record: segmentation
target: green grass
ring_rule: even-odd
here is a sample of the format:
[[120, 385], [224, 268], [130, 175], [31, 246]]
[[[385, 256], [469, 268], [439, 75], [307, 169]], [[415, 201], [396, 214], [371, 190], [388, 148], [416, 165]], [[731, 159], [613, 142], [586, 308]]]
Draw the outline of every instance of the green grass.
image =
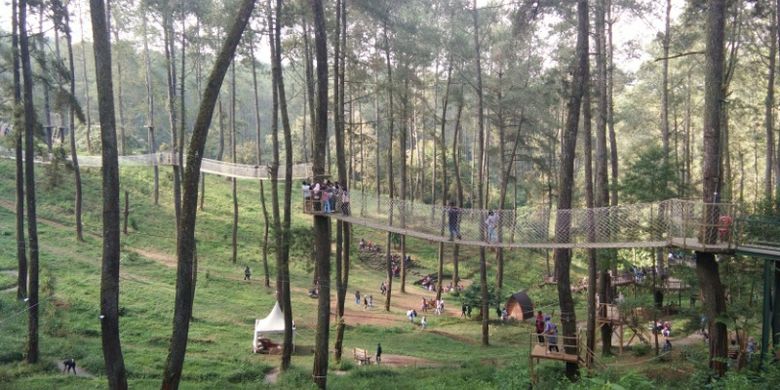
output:
[[[38, 205], [41, 252], [41, 364], [31, 367], [21, 361], [26, 338], [26, 316], [24, 304], [16, 301], [13, 293], [0, 293], [0, 388], [23, 389], [77, 389], [106, 387], [98, 321], [101, 253], [101, 187], [99, 170], [84, 170], [85, 243], [74, 240], [72, 174], [64, 171], [61, 185], [47, 188], [43, 171], [38, 169]], [[261, 388], [266, 373], [279, 365], [278, 357], [251, 354], [251, 337], [254, 320], [267, 314], [274, 302], [274, 290], [262, 287], [261, 249], [263, 222], [257, 182], [238, 181], [240, 203], [238, 261], [231, 263], [232, 200], [228, 180], [207, 175], [205, 209], [198, 214], [197, 236], [199, 265], [198, 282], [182, 385], [184, 389]], [[441, 366], [433, 368], [356, 367], [350, 363], [332, 364], [328, 383], [338, 389], [395, 388], [503, 388], [527, 373], [528, 336], [533, 324], [491, 325], [491, 347], [480, 347], [480, 322], [430, 315], [428, 332], [401, 321], [389, 326], [349, 326], [345, 333], [345, 352], [356, 346], [372, 350], [381, 341], [385, 354], [402, 355], [426, 359]], [[171, 332], [175, 278], [175, 250], [170, 169], [161, 169], [160, 205], [152, 204], [150, 170], [142, 168], [122, 168], [122, 191], [128, 191], [130, 202], [130, 235], [122, 236], [120, 318], [122, 346], [131, 388], [158, 388]], [[306, 252], [310, 218], [301, 215], [296, 197], [293, 203], [293, 228], [301, 232], [293, 246], [291, 269], [293, 312], [298, 330], [292, 370], [280, 377], [277, 388], [309, 388], [316, 319], [316, 301], [305, 295], [312, 282], [312, 266]], [[526, 289], [539, 306], [558, 303], [555, 287], [536, 288], [545, 269], [545, 253], [519, 250], [507, 254], [504, 292]], [[380, 305], [379, 283], [384, 279], [384, 271], [353, 257], [347, 306], [355, 289], [374, 294], [376, 306]], [[0, 206], [0, 270], [16, 268], [14, 213]], [[409, 238], [408, 251], [418, 264], [414, 271], [427, 274], [436, 270], [437, 245]], [[0, 201], [13, 205], [13, 164], [0, 160]], [[55, 363], [71, 356], [96, 378], [67, 378], [57, 372]], [[478, 276], [478, 252], [472, 248], [461, 249], [461, 277], [469, 278]], [[355, 226], [353, 254], [360, 237], [381, 243], [386, 234]], [[575, 258], [572, 280], [584, 273], [584, 259]], [[543, 362], [541, 372], [560, 372], [561, 364]], [[0, 274], [0, 289], [15, 284], [14, 276]], [[241, 281], [245, 264], [253, 269], [253, 282]], [[578, 295], [578, 318], [584, 319], [584, 295]], [[451, 274], [451, 248], [447, 247], [445, 273]], [[269, 265], [274, 281], [275, 258], [271, 247]], [[491, 254], [489, 280], [495, 280], [495, 265]], [[403, 321], [403, 310], [393, 308], [392, 314]], [[408, 277], [409, 291], [422, 291], [411, 283], [415, 277]], [[459, 306], [455, 298], [447, 297], [449, 307]]]

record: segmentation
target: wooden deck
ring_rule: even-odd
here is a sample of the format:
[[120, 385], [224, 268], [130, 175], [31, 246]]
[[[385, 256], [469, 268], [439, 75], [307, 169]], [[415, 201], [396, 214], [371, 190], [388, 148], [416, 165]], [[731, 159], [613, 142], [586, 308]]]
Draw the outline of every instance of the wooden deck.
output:
[[[531, 358], [540, 359], [545, 359], [563, 361], [573, 363], [577, 363], [579, 360], [579, 356], [572, 354], [568, 354], [561, 352], [547, 351], [544, 345], [537, 344], [533, 346], [531, 353]], [[562, 351], [563, 346], [559, 346]]]

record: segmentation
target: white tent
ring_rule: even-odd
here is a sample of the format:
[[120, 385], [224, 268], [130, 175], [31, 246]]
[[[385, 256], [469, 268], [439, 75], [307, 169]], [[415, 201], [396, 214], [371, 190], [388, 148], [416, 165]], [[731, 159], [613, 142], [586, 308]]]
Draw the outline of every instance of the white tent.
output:
[[[268, 338], [269, 335], [275, 333], [283, 333], [285, 329], [284, 316], [283, 312], [281, 311], [278, 301], [269, 314], [264, 319], [256, 319], [254, 331], [253, 344], [253, 350], [256, 352], [259, 346], [258, 339], [263, 337]], [[293, 336], [294, 334], [295, 328], [293, 324]]]

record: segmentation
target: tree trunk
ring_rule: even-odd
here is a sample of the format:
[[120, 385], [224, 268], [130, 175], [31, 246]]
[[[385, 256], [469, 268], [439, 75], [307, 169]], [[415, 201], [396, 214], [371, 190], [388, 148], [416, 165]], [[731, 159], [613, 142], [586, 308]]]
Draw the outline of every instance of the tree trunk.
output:
[[[24, 227], [24, 199], [25, 195], [24, 188], [24, 184], [25, 180], [24, 171], [23, 149], [24, 145], [23, 135], [26, 134], [26, 127], [18, 120], [14, 122], [15, 156], [15, 160], [16, 174], [15, 178], [16, 194], [16, 229], [18, 270], [17, 277], [17, 299], [22, 300], [27, 296], [27, 270], [28, 264], [26, 251]], [[17, 108], [22, 105], [22, 88], [20, 70], [19, 45], [19, 28], [17, 12], [18, 9], [17, 0], [12, 0], [12, 46], [13, 68], [14, 96], [14, 104]]]
[[669, 72], [669, 60], [670, 36], [671, 6], [672, 8], [671, 0], [666, 0], [665, 27], [663, 38], [662, 82], [661, 107], [661, 130], [663, 150], [665, 162], [668, 162], [670, 151], [669, 110], [669, 90], [668, 86]]
[[[477, 108], [479, 149], [478, 160], [478, 208], [486, 209], [485, 185], [486, 177], [485, 178], [486, 164], [484, 116], [483, 103], [481, 57], [479, 35], [479, 26], [478, 17], [477, 0], [473, 0], [473, 14], [474, 35], [476, 66], [476, 89], [478, 100]], [[482, 332], [482, 346], [489, 346], [489, 307], [487, 277], [486, 252], [484, 245], [479, 248], [480, 270], [481, 302]], [[480, 240], [484, 240], [484, 232], [482, 229], [480, 235]]]
[[[86, 132], [87, 150], [89, 154], [93, 153], [91, 138], [91, 113], [90, 84], [88, 76], [87, 59], [86, 45], [81, 45], [82, 49], [82, 71], [84, 79], [85, 102], [86, 104], [85, 110], [86, 122]], [[84, 28], [85, 24], [83, 20], [81, 10], [79, 13], [79, 18], [80, 32], [82, 37], [85, 37]]]
[[[249, 40], [250, 57], [251, 63], [253, 85], [256, 140], [256, 162], [258, 166], [262, 166], [262, 139], [260, 121], [259, 105], [260, 105], [258, 90], [256, 64], [257, 63], [254, 52], [254, 34]], [[264, 275], [264, 287], [270, 287], [270, 280], [267, 253], [268, 249], [269, 218], [265, 200], [265, 194], [263, 181], [259, 180], [260, 190], [260, 200], [264, 223], [264, 235], [262, 249], [262, 259]]]
[[[82, 203], [82, 186], [75, 139], [75, 108], [69, 104], [68, 122], [69, 136], [69, 143], [71, 155], [72, 165], [74, 171], [75, 187], [75, 196], [74, 209], [77, 241], [83, 242]], [[72, 40], [67, 5], [59, 3], [61, 9], [57, 10], [61, 15], [66, 41], [68, 55], [69, 89], [71, 96], [75, 96], [75, 69], [72, 46]], [[17, 163], [21, 164], [21, 160]]]
[[[577, 6], [578, 19], [576, 53], [576, 66], [568, 104], [568, 110], [563, 137], [559, 178], [559, 196], [557, 206], [559, 214], [556, 219], [556, 242], [569, 242], [570, 238], [571, 215], [567, 213], [572, 204], [572, 196], [574, 181], [573, 169], [576, 146], [576, 142], [582, 98], [585, 92], [585, 81], [588, 76], [588, 0], [579, 0]], [[561, 313], [561, 320], [564, 337], [576, 338], [576, 315], [571, 292], [570, 273], [571, 249], [559, 248], [554, 251], [557, 284]], [[566, 376], [573, 380], [578, 377], [578, 364], [566, 362]], [[576, 348], [569, 347], [564, 350], [568, 354], [577, 354]]]
[[[339, 178], [343, 191], [348, 191], [347, 183], [349, 182], [347, 172], [344, 137], [344, 112], [345, 102], [344, 98], [346, 43], [346, 0], [338, 0], [337, 5], [337, 13], [338, 25], [342, 29], [339, 33], [341, 53], [333, 61], [341, 64], [335, 69], [337, 78], [338, 91], [336, 104], [334, 108], [337, 163], [337, 167]], [[337, 226], [338, 234], [342, 236], [338, 241], [341, 245], [341, 255], [337, 254], [337, 319], [336, 340], [334, 348], [336, 361], [340, 362], [343, 351], [343, 341], [345, 326], [343, 319], [345, 302], [349, 276], [350, 262], [350, 223], [338, 221]]]
[[[776, 156], [775, 159], [775, 200], [780, 199], [780, 135], [777, 141], [778, 142], [775, 149]], [[774, 13], [776, 18], [774, 22], [778, 48], [780, 46], [780, 1], [775, 1], [775, 11]], [[780, 311], [776, 311], [776, 313], [780, 313]]]
[[[178, 161], [178, 151], [179, 147], [178, 142], [176, 112], [175, 104], [176, 96], [175, 43], [174, 45], [175, 35], [173, 28], [172, 16], [170, 11], [166, 11], [163, 18], [164, 47], [166, 62], [166, 71], [168, 87], [168, 105], [172, 152], [174, 159]], [[175, 216], [178, 231], [181, 214], [181, 167], [175, 164], [172, 166], [173, 174], [173, 200]]]
[[312, 56], [309, 31], [307, 20], [307, 18], [302, 14], [304, 39], [304, 57], [305, 63], [306, 97], [307, 101], [309, 120], [311, 124], [311, 133], [309, 149], [310, 149], [313, 157], [314, 149], [314, 134], [316, 123], [315, 90], [315, 84], [313, 71]]
[[[459, 94], [459, 102], [454, 129], [452, 150], [454, 167], [454, 172], [456, 180], [457, 196], [457, 207], [463, 207], [464, 199], [464, 190], [460, 170], [461, 153], [459, 144], [462, 136], [460, 131], [461, 123], [461, 117], [464, 105], [463, 93], [462, 88]], [[453, 288], [457, 287], [459, 283], [459, 245], [455, 244], [453, 250]]]
[[[231, 162], [236, 165], [237, 162], [236, 153], [237, 133], [235, 121], [236, 109], [236, 92], [235, 61], [233, 61], [231, 68], [230, 123], [231, 139], [230, 137], [231, 147]], [[237, 180], [233, 177], [231, 180], [232, 202], [233, 208], [232, 233], [231, 248], [232, 252], [231, 259], [233, 264], [235, 264], [237, 260], [237, 240], [239, 211], [238, 210], [237, 185]]]
[[[723, 110], [724, 40], [725, 0], [715, 0], [710, 3], [707, 15], [707, 24], [705, 64], [705, 83], [704, 124], [703, 137], [704, 141], [703, 182], [703, 202], [708, 203], [719, 202], [721, 182], [720, 161], [721, 150], [720, 145], [721, 122]], [[704, 303], [710, 321], [714, 321], [725, 311], [724, 292], [718, 272], [718, 266], [712, 254], [704, 253], [697, 253], [697, 274], [705, 296]], [[724, 374], [726, 369], [727, 353], [726, 342], [727, 336], [725, 324], [718, 322], [711, 327], [710, 340], [710, 367], [720, 375]], [[717, 233], [715, 228], [718, 217], [718, 209], [712, 207], [706, 211], [705, 222], [709, 227], [705, 229], [701, 242], [714, 242]]]
[[[146, 18], [142, 18], [143, 44], [145, 68], [145, 79], [147, 99], [147, 120], [149, 147], [148, 153], [156, 153], [156, 146], [154, 134], [154, 99], [151, 64], [151, 60], [148, 45], [147, 22]], [[159, 168], [156, 163], [153, 167], [154, 184], [153, 193], [154, 204], [158, 206], [159, 198]]]
[[[402, 106], [402, 128], [400, 132], [399, 147], [399, 155], [401, 159], [400, 170], [401, 181], [400, 186], [400, 195], [402, 207], [400, 214], [400, 223], [402, 228], [406, 228], [406, 203], [408, 188], [407, 184], [409, 180], [407, 170], [407, 138], [409, 130], [409, 120], [408, 116], [409, 102], [409, 77], [404, 77], [404, 90]], [[405, 294], [405, 280], [406, 268], [405, 264], [406, 252], [406, 236], [401, 234], [401, 246], [400, 273], [400, 292]], [[406, 74], [410, 72], [407, 64], [406, 69]]]
[[[443, 210], [446, 208], [449, 196], [447, 175], [446, 138], [446, 121], [450, 90], [452, 82], [452, 72], [453, 66], [452, 55], [448, 56], [447, 80], [443, 100], [439, 141], [441, 145], [441, 161], [442, 173], [441, 177], [442, 183], [442, 211], [440, 217], [441, 235], [444, 236], [445, 232], [445, 214]], [[437, 289], [436, 299], [440, 301], [443, 288], [444, 243], [440, 241], [438, 250]], [[435, 202], [435, 165], [434, 168], [434, 174], [432, 179], [433, 195], [433, 202]], [[436, 152], [434, 147], [434, 163]], [[456, 283], [453, 281], [452, 286], [455, 287]], [[434, 135], [434, 145], [436, 144]]]
[[[126, 147], [125, 120], [124, 119], [123, 83], [122, 61], [119, 55], [119, 50], [117, 46], [115, 49], [117, 76], [117, 104], [119, 119], [118, 128], [119, 126], [119, 155], [123, 155], [127, 154]], [[119, 23], [115, 20], [113, 31], [115, 43], [119, 44]]]
[[103, 187], [103, 249], [100, 296], [102, 343], [105, 367], [110, 389], [126, 389], [128, 385], [120, 341], [119, 326], [119, 269], [120, 265], [119, 196], [119, 173], [111, 71], [111, 52], [105, 7], [102, 0], [91, 0], [90, 4], [95, 58], [95, 63], [101, 131]]
[[[328, 345], [330, 318], [330, 223], [326, 216], [316, 215], [314, 219], [314, 237], [317, 260], [317, 271], [320, 288], [318, 300], [317, 328], [315, 339], [315, 352], [312, 376], [315, 384], [322, 389], [326, 388], [327, 384], [328, 354]], [[328, 81], [326, 36], [325, 21], [322, 2], [318, 0], [309, 0], [314, 16], [315, 47], [317, 66], [317, 86], [316, 125], [313, 129], [313, 136], [315, 143], [313, 161], [313, 172], [315, 180], [322, 180], [325, 173], [325, 153], [327, 138], [327, 113], [328, 105], [327, 98], [328, 94], [327, 85]]]
[[[596, 117], [596, 146], [594, 206], [598, 208], [609, 206], [609, 194], [607, 150], [607, 118], [608, 112], [606, 54], [605, 19], [605, 0], [597, 0], [595, 15], [595, 29], [597, 76], [596, 88], [598, 113]], [[612, 299], [610, 277], [608, 273], [610, 266], [609, 256], [601, 250], [600, 279], [600, 303], [611, 303]], [[611, 345], [612, 327], [607, 324], [601, 327], [602, 345], [602, 353], [606, 356], [611, 355]], [[607, 237], [597, 237], [597, 239], [607, 239]], [[586, 89], [584, 93], [588, 93]]]
[[22, 71], [25, 138], [24, 174], [25, 178], [28, 226], [28, 243], [30, 252], [28, 276], [27, 298], [28, 324], [28, 335], [26, 355], [28, 363], [33, 364], [38, 362], [39, 355], [38, 338], [39, 255], [37, 229], [36, 199], [34, 167], [34, 129], [36, 120], [33, 102], [32, 76], [26, 18], [27, 12], [27, 0], [19, 0], [18, 5], [19, 9], [18, 18], [20, 56]]
[[[282, 68], [281, 53], [282, 49], [281, 40], [281, 16], [282, 0], [276, 0], [276, 21], [274, 25], [275, 31], [274, 35], [275, 45], [272, 55], [276, 66], [271, 68], [275, 74], [279, 105], [284, 135], [285, 161], [284, 206], [284, 213], [281, 228], [277, 235], [281, 241], [277, 249], [278, 258], [277, 267], [281, 282], [277, 288], [282, 290], [281, 299], [281, 306], [284, 313], [285, 328], [281, 364], [281, 369], [286, 370], [290, 366], [293, 344], [292, 311], [289, 281], [289, 257], [291, 214], [293, 149], [290, 123], [288, 115], [287, 104]], [[279, 166], [278, 147], [275, 147], [275, 168]]]
[[[392, 67], [390, 59], [390, 48], [389, 44], [387, 20], [390, 17], [389, 10], [383, 25], [384, 46], [387, 75], [387, 84], [389, 105], [387, 110], [388, 122], [388, 137], [389, 137], [387, 166], [388, 186], [388, 195], [390, 199], [394, 198], [393, 154], [392, 149], [393, 144], [394, 122], [393, 88]], [[388, 232], [386, 240], [386, 257], [387, 279], [387, 288], [385, 306], [385, 311], [390, 311], [391, 296], [393, 276], [392, 265], [392, 256], [391, 247], [392, 233]], [[391, 226], [392, 225], [393, 213], [392, 207], [389, 211], [390, 214], [389, 218]]]
[[[584, 161], [586, 205], [589, 211], [588, 216], [588, 241], [596, 241], [595, 233], [593, 209], [595, 201], [594, 196], [592, 150], [592, 131], [590, 78], [590, 73], [584, 88], [582, 104], [584, 140], [583, 150], [584, 154]], [[591, 248], [587, 249], [588, 259], [587, 314], [586, 339], [586, 363], [589, 368], [593, 366], [596, 337], [596, 317], [597, 313], [596, 300], [597, 276], [598, 266], [596, 249]]]
[[179, 384], [185, 356], [190, 322], [192, 313], [193, 283], [193, 263], [195, 244], [194, 234], [196, 221], [199, 174], [204, 149], [212, 117], [222, 83], [242, 34], [254, 7], [254, 0], [243, 0], [240, 4], [236, 18], [217, 57], [203, 93], [188, 149], [186, 169], [184, 174], [183, 199], [179, 238], [177, 242], [177, 256], [178, 260], [175, 307], [171, 343], [162, 382], [162, 389], [177, 389]]
[[774, 117], [773, 113], [774, 103], [775, 74], [777, 51], [777, 42], [774, 38], [777, 34], [777, 21], [773, 9], [770, 13], [771, 22], [769, 30], [770, 40], [769, 61], [767, 81], [767, 91], [765, 101], [765, 112], [766, 144], [766, 159], [764, 183], [764, 195], [769, 205], [772, 204], [772, 200], [774, 189], [773, 182], [773, 170], [774, 166], [773, 162], [775, 157], [774, 146]]
[[[613, 58], [614, 49], [613, 42], [613, 24], [615, 21], [612, 16], [612, 0], [606, 0], [607, 24], [607, 53], [608, 57], [607, 74], [607, 123], [609, 135], [610, 153], [611, 177], [612, 183], [618, 183], [618, 151], [615, 128], [614, 127], [614, 108], [613, 91], [614, 87], [613, 76], [614, 71]], [[618, 205], [618, 185], [612, 185], [610, 195], [610, 205], [614, 206]]]

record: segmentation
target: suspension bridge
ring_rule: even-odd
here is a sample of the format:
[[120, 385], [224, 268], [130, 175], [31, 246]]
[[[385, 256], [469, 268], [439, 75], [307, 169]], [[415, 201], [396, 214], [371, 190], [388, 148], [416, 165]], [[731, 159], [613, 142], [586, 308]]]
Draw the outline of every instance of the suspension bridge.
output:
[[[584, 248], [604, 249], [669, 247], [706, 252], [754, 254], [780, 258], [780, 221], [757, 219], [743, 212], [734, 203], [706, 203], [699, 201], [672, 199], [648, 203], [628, 204], [610, 207], [558, 210], [547, 207], [524, 207], [507, 210], [495, 210], [459, 208], [454, 211], [458, 221], [453, 224], [460, 236], [450, 234], [450, 207], [353, 192], [347, 210], [338, 199], [332, 213], [324, 213], [321, 202], [315, 198], [304, 202], [303, 211], [308, 214], [323, 215], [346, 222], [434, 242], [451, 242], [466, 246], [542, 249], [567, 248], [571, 249]], [[491, 211], [495, 216], [492, 224], [487, 222]]]

